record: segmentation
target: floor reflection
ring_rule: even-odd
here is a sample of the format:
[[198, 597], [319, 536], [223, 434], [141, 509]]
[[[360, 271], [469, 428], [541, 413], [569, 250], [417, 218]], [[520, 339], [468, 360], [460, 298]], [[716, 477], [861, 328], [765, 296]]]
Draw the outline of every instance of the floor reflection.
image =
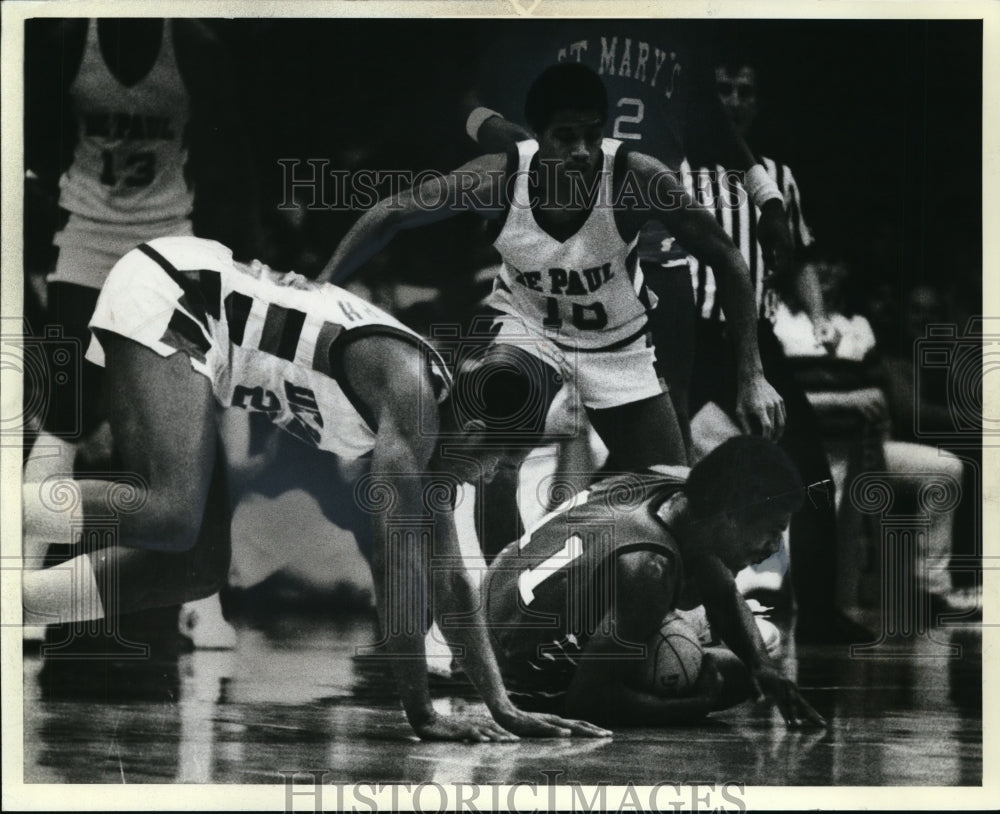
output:
[[[956, 658], [923, 658], [918, 649], [908, 657], [852, 659], [842, 648], [802, 648], [790, 658], [804, 692], [830, 723], [828, 730], [788, 730], [773, 710], [746, 704], [695, 728], [622, 730], [610, 741], [528, 742], [478, 745], [421, 743], [411, 735], [391, 690], [386, 664], [355, 655], [372, 637], [369, 619], [334, 627], [309, 620], [288, 620], [267, 630], [241, 628], [238, 649], [228, 652], [153, 653], [148, 660], [66, 659], [43, 661], [37, 654], [25, 658], [25, 779], [29, 782], [88, 783], [281, 783], [284, 773], [322, 771], [325, 783], [456, 782], [483, 784], [529, 782], [640, 784], [707, 782], [764, 785], [978, 785], [982, 781], [981, 648], [978, 630], [947, 631], [962, 653]], [[431, 689], [443, 711], [486, 713], [469, 684], [434, 679]]]

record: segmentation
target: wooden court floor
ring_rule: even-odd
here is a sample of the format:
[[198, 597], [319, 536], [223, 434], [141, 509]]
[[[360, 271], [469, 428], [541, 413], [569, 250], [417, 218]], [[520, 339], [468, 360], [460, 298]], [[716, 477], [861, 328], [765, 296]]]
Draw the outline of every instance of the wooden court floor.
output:
[[[981, 637], [977, 626], [942, 627], [851, 655], [848, 645], [789, 646], [783, 659], [809, 699], [830, 722], [826, 730], [788, 730], [772, 710], [746, 703], [693, 728], [619, 730], [610, 741], [564, 740], [475, 745], [419, 742], [411, 736], [381, 668], [355, 654], [373, 635], [368, 619], [336, 622], [289, 617], [264, 625], [241, 622], [238, 648], [231, 652], [198, 651], [131, 660], [42, 658], [38, 652], [26, 652], [24, 663], [24, 782], [32, 783], [282, 783], [282, 772], [328, 770], [326, 782], [539, 783], [547, 772], [561, 772], [560, 782], [650, 785], [661, 782], [769, 785], [979, 786], [983, 779]], [[441, 710], [485, 711], [464, 686], [435, 679], [432, 688]]]

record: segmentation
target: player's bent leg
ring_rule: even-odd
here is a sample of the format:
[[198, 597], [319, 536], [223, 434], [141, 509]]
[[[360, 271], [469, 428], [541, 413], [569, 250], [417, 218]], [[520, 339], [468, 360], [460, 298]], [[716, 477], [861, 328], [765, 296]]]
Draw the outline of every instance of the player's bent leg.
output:
[[687, 454], [682, 434], [668, 394], [663, 392], [657, 396], [607, 409], [588, 408], [587, 412], [595, 429], [609, 450], [609, 456], [603, 468], [607, 472], [630, 472], [641, 471], [653, 465], [687, 465]]
[[205, 513], [216, 457], [218, 433], [210, 380], [192, 368], [187, 356], [181, 352], [165, 358], [136, 342], [101, 331], [107, 366], [106, 380], [111, 426], [118, 463], [122, 470], [134, 474], [142, 485], [139, 509], [120, 514], [119, 542], [127, 547], [170, 552], [186, 551], [195, 546]]
[[184, 551], [153, 551], [114, 545], [90, 551], [73, 558], [58, 566], [25, 573], [23, 579], [23, 600], [27, 622], [34, 624], [86, 621], [151, 608], [169, 606], [213, 595], [224, 585], [228, 573], [231, 551], [229, 532], [230, 516], [223, 468], [220, 464], [208, 491], [209, 505], [202, 518], [195, 544]]

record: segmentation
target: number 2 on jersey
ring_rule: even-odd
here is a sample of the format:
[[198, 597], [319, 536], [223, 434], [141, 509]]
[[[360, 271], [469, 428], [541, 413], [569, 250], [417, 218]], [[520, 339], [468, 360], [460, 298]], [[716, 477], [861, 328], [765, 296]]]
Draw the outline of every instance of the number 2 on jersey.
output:
[[521, 598], [525, 605], [530, 605], [534, 598], [534, 590], [543, 582], [557, 571], [583, 555], [583, 539], [576, 534], [567, 539], [563, 547], [552, 555], [534, 567], [521, 572], [518, 577], [518, 587]]
[[629, 125], [637, 125], [644, 119], [644, 103], [639, 98], [623, 97], [618, 100], [617, 109], [626, 111], [614, 119], [614, 124], [612, 136], [618, 139], [641, 140], [642, 136], [640, 132], [627, 127]]

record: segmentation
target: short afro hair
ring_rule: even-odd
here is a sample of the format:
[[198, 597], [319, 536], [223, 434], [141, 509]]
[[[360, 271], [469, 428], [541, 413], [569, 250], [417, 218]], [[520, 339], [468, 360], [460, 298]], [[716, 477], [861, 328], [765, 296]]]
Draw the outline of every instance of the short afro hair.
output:
[[482, 421], [487, 433], [496, 440], [509, 439], [513, 442], [541, 438], [544, 434], [547, 414], [556, 393], [562, 385], [561, 378], [556, 370], [520, 347], [504, 344], [492, 344], [482, 353], [466, 360], [458, 365], [449, 397], [450, 404], [459, 425], [471, 420]]
[[697, 520], [705, 520], [723, 513], [734, 515], [744, 522], [751, 522], [779, 512], [795, 513], [805, 500], [805, 490], [799, 473], [787, 454], [778, 445], [761, 437], [742, 435], [726, 440], [694, 466], [687, 480], [685, 490], [692, 513]]
[[602, 121], [606, 120], [608, 104], [607, 91], [600, 77], [592, 70], [581, 63], [567, 62], [550, 66], [535, 79], [527, 93], [524, 110], [525, 120], [536, 133], [541, 133], [548, 125], [554, 112], [558, 110], [593, 110], [598, 112]]

